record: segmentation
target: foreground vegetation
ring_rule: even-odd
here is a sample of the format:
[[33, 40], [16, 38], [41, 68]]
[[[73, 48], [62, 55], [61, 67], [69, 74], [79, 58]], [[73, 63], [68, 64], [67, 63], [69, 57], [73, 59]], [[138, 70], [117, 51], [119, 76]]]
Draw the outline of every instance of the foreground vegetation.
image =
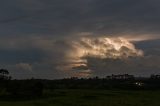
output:
[[126, 74], [122, 75], [116, 75], [108, 76], [105, 78], [97, 78], [99, 77], [91, 78], [85, 78], [87, 79], [81, 78], [74, 78], [76, 77], [71, 78], [55, 80], [30, 79], [26, 80], [11, 80], [11, 78], [7, 70], [1, 69], [0, 72], [0, 106], [160, 106], [160, 100], [159, 102], [160, 94], [160, 75], [154, 75], [153, 74], [151, 78], [136, 78], [131, 75]]
[[99, 90], [94, 90], [70, 89], [71, 90], [63, 89], [56, 90], [50, 91], [52, 90], [46, 90], [44, 91], [44, 95], [40, 97], [27, 99], [23, 98], [12, 98], [12, 97], [5, 99], [4, 97], [0, 99], [0, 106], [160, 106], [160, 100], [159, 102], [160, 95], [160, 91], [132, 91], [114, 90], [103, 90], [97, 89]]

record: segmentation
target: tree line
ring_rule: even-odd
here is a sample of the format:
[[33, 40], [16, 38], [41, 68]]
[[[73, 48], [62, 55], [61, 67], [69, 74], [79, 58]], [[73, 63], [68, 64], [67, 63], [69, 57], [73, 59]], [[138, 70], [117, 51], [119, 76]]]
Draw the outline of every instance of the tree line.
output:
[[151, 77], [149, 78], [136, 78], [132, 75], [127, 74], [115, 75], [113, 74], [104, 78], [95, 77], [89, 78], [82, 78], [74, 77], [61, 79], [57, 80], [37, 79], [32, 78], [32, 79], [21, 80], [11, 79], [11, 76], [9, 75], [9, 71], [5, 69], [0, 69], [0, 92], [5, 92], [2, 94], [7, 95], [8, 95], [16, 97], [38, 97], [42, 96], [44, 91], [46, 90], [63, 89], [101, 89], [112, 90], [116, 89], [131, 90], [160, 90], [160, 75], [151, 75]]

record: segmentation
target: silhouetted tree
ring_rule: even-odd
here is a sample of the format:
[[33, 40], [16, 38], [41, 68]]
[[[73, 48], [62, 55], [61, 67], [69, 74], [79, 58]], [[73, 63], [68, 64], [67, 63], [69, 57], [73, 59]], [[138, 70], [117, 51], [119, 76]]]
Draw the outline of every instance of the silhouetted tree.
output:
[[7, 80], [11, 79], [11, 76], [9, 76], [9, 71], [6, 69], [0, 69], [0, 80]]

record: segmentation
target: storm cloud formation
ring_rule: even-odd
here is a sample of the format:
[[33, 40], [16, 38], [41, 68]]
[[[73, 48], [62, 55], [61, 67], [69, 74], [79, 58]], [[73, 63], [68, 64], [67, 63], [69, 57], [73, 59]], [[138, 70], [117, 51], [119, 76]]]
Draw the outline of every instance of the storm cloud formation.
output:
[[[156, 0], [84, 0], [0, 0], [0, 58], [1, 68], [6, 68], [10, 70], [11, 75], [15, 78], [29, 78], [33, 77], [40, 78], [48, 78], [50, 79], [74, 76], [89, 76], [87, 75], [96, 76], [103, 76], [116, 73], [127, 73], [137, 75], [144, 75], [146, 76], [153, 73], [159, 73], [160, 69], [159, 65], [160, 61], [160, 42], [159, 44], [160, 33], [159, 29], [160, 25], [160, 1]], [[132, 47], [128, 47], [123, 46], [120, 51], [112, 48], [109, 52], [106, 46], [105, 43], [110, 42], [101, 38], [112, 38], [113, 44], [117, 45], [121, 44], [119, 38], [123, 38], [126, 42]], [[81, 53], [84, 48], [89, 56], [84, 56], [79, 59], [75, 59], [78, 53]], [[120, 55], [119, 57], [126, 57], [124, 58], [109, 58], [106, 56], [113, 57], [113, 55]], [[98, 54], [104, 55], [107, 57], [95, 56], [98, 50]], [[93, 41], [91, 45], [86, 42], [89, 40]], [[93, 44], [95, 48], [102, 48], [99, 50], [93, 49]], [[84, 42], [83, 38], [87, 38]]]

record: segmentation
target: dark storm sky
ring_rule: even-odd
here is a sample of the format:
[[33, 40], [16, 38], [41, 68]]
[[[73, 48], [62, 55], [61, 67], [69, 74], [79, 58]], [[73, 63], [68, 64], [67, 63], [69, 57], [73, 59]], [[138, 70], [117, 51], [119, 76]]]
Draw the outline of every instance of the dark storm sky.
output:
[[[64, 51], [67, 51], [70, 47], [66, 41], [71, 41], [75, 38], [78, 38], [82, 36], [99, 37], [101, 36], [110, 37], [128, 36], [134, 38], [151, 38], [144, 41], [134, 42], [136, 47], [144, 51], [144, 57], [129, 60], [130, 64], [126, 67], [125, 63], [123, 61], [117, 64], [116, 60], [112, 61], [107, 60], [105, 66], [98, 65], [96, 70], [93, 66], [91, 69], [94, 69], [93, 75], [101, 76], [113, 73], [126, 73], [138, 75], [147, 75], [156, 73], [156, 74], [160, 73], [160, 29], [160, 0], [1, 0], [0, 3], [0, 58], [1, 68], [6, 68], [10, 71], [11, 75], [15, 78], [28, 78], [32, 77], [41, 78], [48, 78], [52, 79], [57, 78], [69, 77], [71, 75], [69, 73], [60, 71], [56, 68], [61, 59], [63, 59]], [[117, 67], [121, 67], [121, 70], [115, 69], [115, 64]], [[94, 60], [93, 63], [99, 62], [102, 60]], [[106, 71], [107, 68], [111, 71]]]

